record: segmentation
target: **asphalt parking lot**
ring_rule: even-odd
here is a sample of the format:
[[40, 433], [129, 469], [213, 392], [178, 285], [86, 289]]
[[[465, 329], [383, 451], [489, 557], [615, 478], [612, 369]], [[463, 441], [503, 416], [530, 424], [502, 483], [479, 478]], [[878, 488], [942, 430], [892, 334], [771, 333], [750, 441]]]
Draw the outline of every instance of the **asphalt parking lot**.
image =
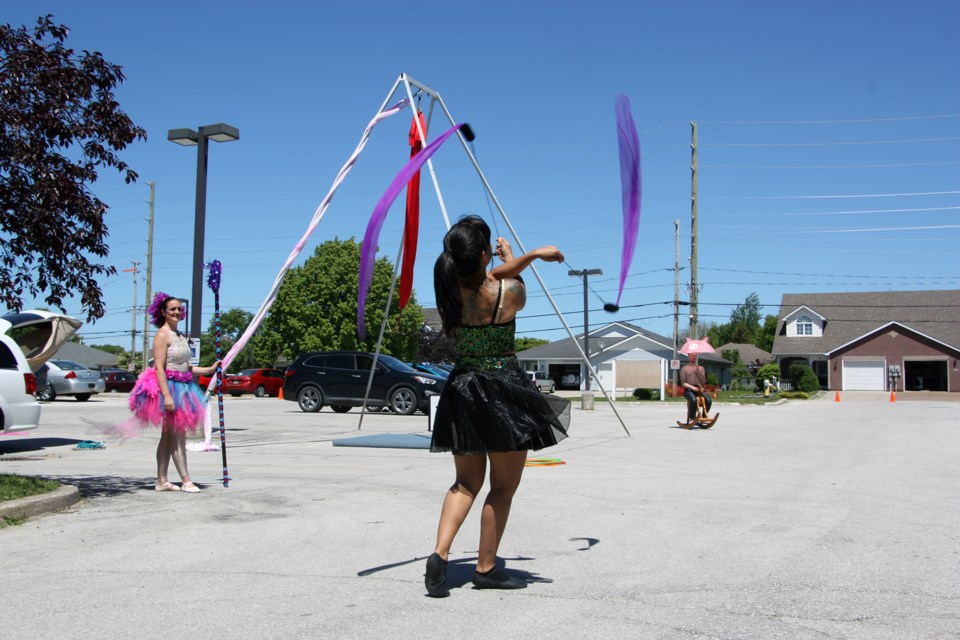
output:
[[[440, 601], [424, 597], [423, 564], [432, 549], [441, 499], [453, 476], [450, 456], [416, 449], [334, 447], [331, 440], [370, 434], [425, 433], [426, 416], [367, 415], [358, 434], [358, 413], [301, 413], [293, 402], [247, 397], [225, 399], [230, 488], [223, 488], [220, 452], [190, 452], [190, 473], [205, 491], [195, 495], [153, 492], [155, 437], [120, 442], [102, 437], [97, 429], [125, 417], [125, 395], [44, 404], [41, 427], [27, 436], [0, 437], [0, 472], [44, 476], [77, 486], [85, 499], [69, 509], [0, 529], [3, 635], [10, 638], [492, 638], [697, 638], [880, 639], [957, 638], [960, 632], [960, 485], [957, 402], [953, 397], [901, 394], [893, 404], [885, 394], [863, 392], [762, 406], [717, 405], [722, 417], [712, 430], [679, 430], [682, 405], [647, 403], [619, 407], [633, 437], [627, 438], [607, 405], [588, 412], [574, 404], [571, 437], [554, 448], [531, 455], [565, 463], [527, 468], [500, 551], [507, 569], [530, 584], [517, 592], [476, 591], [470, 585], [479, 527], [476, 506], [454, 544], [449, 572], [452, 597]], [[104, 438], [106, 449], [76, 450], [77, 441]]]

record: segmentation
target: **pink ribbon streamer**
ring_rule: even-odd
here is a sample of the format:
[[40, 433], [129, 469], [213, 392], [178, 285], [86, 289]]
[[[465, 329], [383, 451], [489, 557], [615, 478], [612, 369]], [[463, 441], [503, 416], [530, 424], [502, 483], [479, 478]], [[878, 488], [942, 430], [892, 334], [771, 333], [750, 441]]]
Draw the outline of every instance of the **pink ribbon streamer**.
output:
[[378, 239], [389, 208], [410, 180], [449, 137], [455, 133], [464, 123], [453, 126], [425, 147], [417, 154], [400, 170], [376, 205], [370, 219], [361, 248], [358, 290], [358, 309], [357, 313], [358, 333], [361, 340], [365, 340], [365, 310], [366, 298], [373, 275]]
[[[266, 315], [275, 300], [282, 281], [296, 259], [305, 247], [307, 241], [325, 214], [335, 193], [353, 167], [368, 141], [373, 128], [382, 120], [397, 113], [408, 104], [408, 99], [403, 99], [392, 106], [379, 112], [367, 125], [356, 148], [339, 171], [330, 189], [316, 210], [311, 221], [302, 237], [297, 243], [278, 273], [271, 289], [263, 303], [242, 335], [223, 358], [222, 366], [224, 371], [248, 343]], [[216, 381], [213, 377], [206, 393], [208, 397]], [[210, 432], [205, 423], [205, 436], [209, 445]]]
[[640, 217], [641, 191], [640, 156], [640, 146], [637, 132], [631, 112], [629, 99], [623, 95], [617, 95], [615, 102], [621, 176], [623, 220], [623, 238], [619, 290], [616, 303], [619, 306], [638, 236]]

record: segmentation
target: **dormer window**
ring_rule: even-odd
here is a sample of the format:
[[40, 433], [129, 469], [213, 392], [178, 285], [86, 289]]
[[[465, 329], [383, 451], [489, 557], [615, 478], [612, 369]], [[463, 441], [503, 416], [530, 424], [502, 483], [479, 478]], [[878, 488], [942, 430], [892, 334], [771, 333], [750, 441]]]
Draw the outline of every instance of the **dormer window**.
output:
[[797, 320], [796, 324], [797, 336], [813, 336], [813, 321], [808, 315], [802, 315]]

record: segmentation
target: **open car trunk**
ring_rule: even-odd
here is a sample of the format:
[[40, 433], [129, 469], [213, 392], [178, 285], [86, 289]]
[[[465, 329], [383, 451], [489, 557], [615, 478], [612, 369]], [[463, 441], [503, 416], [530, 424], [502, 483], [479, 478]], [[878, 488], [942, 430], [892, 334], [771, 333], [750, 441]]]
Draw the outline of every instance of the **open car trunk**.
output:
[[47, 311], [32, 310], [0, 316], [0, 331], [12, 337], [24, 353], [32, 371], [35, 372], [58, 351], [61, 346], [70, 339], [83, 323], [76, 318]]

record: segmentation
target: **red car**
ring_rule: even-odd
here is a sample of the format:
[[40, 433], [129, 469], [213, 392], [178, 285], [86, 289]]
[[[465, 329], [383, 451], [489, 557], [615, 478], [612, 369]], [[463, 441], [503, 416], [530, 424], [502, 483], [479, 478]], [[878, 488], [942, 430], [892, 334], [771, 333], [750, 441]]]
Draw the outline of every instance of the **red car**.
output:
[[115, 393], [119, 392], [128, 393], [133, 389], [138, 377], [135, 373], [128, 371], [108, 371], [103, 374], [105, 385], [105, 391]]
[[252, 393], [258, 397], [277, 396], [284, 382], [284, 373], [274, 369], [245, 369], [236, 374], [231, 374], [223, 379], [223, 392], [236, 397], [246, 393]]

